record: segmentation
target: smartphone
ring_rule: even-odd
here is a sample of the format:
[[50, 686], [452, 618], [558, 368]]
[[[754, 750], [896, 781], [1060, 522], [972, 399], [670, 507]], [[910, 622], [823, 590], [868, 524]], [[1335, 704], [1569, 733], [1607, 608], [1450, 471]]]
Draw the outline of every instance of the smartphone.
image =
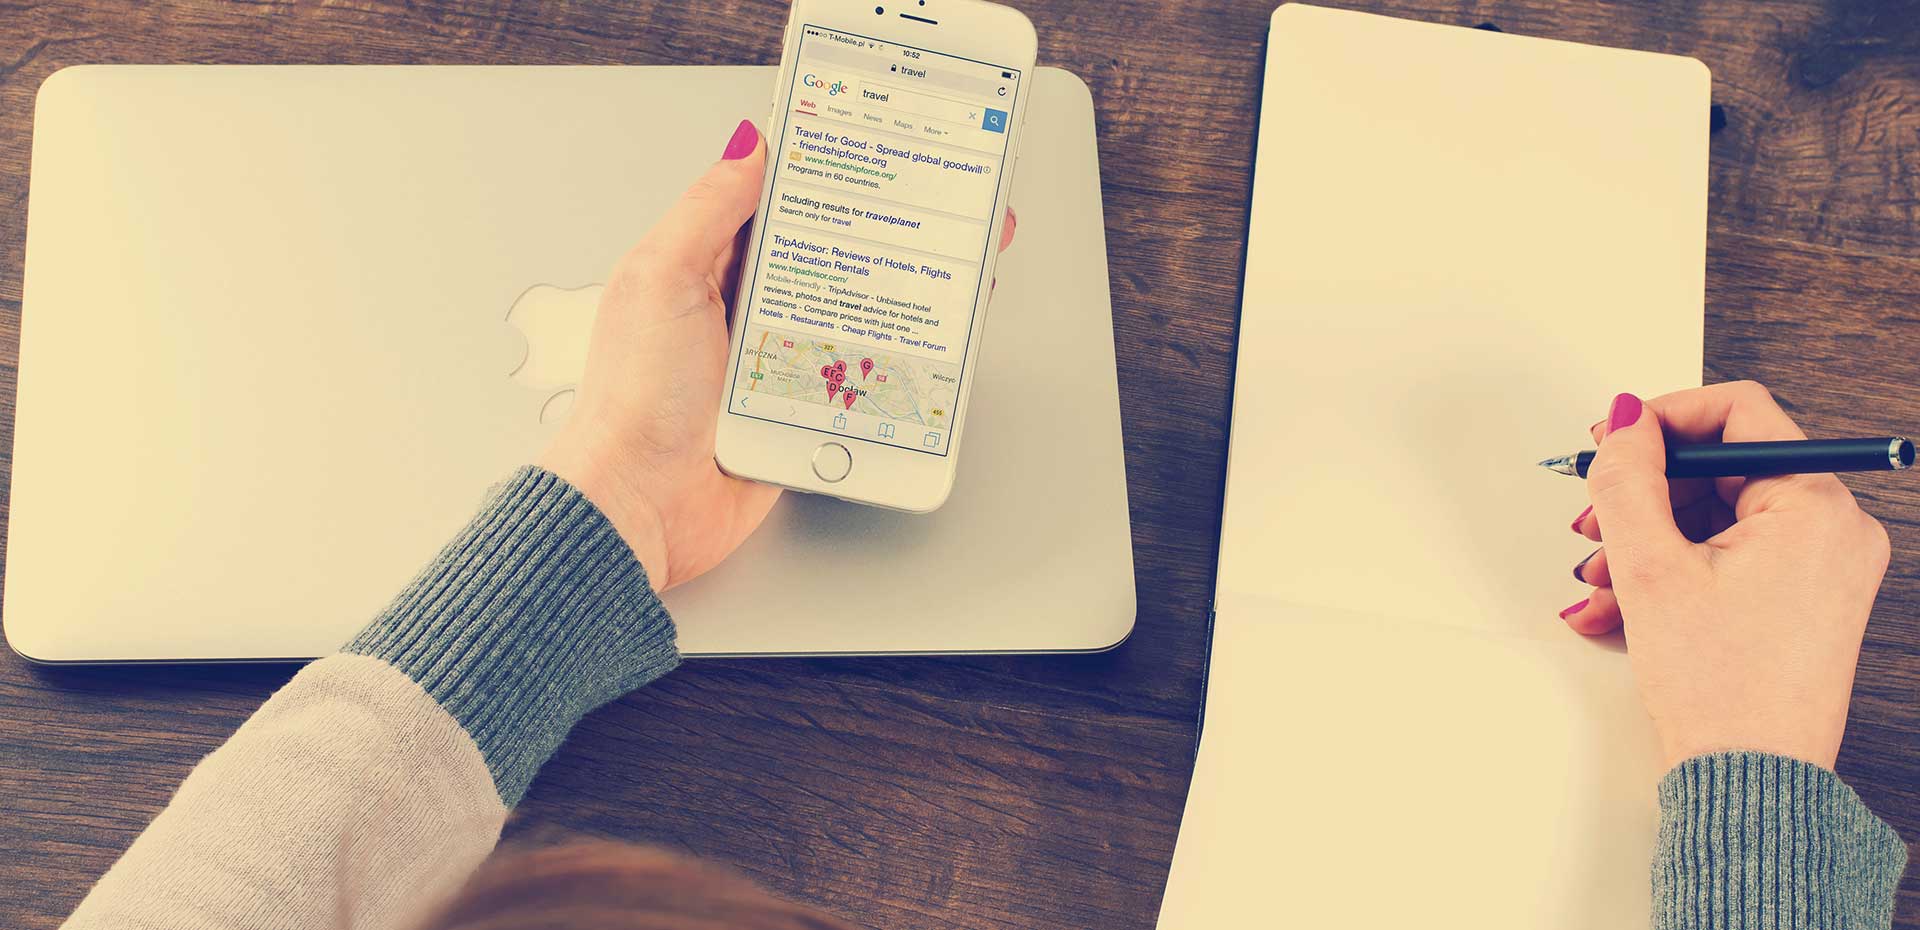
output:
[[1037, 49], [1035, 30], [1023, 13], [983, 0], [794, 0], [767, 132], [769, 162], [760, 206], [743, 254], [716, 450], [719, 467], [736, 476], [903, 511], [928, 512], [945, 502], [953, 483]]

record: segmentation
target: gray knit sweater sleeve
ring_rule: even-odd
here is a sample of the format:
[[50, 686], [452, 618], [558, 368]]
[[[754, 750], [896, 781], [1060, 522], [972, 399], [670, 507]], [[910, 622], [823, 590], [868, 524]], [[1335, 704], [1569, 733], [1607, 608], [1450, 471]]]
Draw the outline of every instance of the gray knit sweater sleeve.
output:
[[593, 709], [666, 673], [679, 663], [673, 623], [648, 583], [645, 571], [605, 516], [575, 488], [551, 473], [528, 466], [494, 488], [479, 513], [343, 652], [383, 659], [410, 677], [467, 730], [481, 751], [504, 804], [511, 809], [575, 723]]
[[1673, 768], [1658, 785], [1660, 823], [1652, 872], [1654, 930], [1877, 930], [1891, 926], [1895, 894], [1907, 860], [1906, 848], [1894, 830], [1871, 813], [1858, 796], [1831, 771], [1802, 761], [1757, 752], [1725, 752], [1694, 757]]

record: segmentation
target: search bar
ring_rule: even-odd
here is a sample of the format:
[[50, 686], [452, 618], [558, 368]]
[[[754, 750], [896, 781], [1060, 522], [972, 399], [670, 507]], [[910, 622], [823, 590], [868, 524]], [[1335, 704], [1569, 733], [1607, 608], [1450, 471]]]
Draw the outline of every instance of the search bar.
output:
[[[1011, 94], [1012, 80], [1001, 78], [997, 70], [989, 66], [976, 67], [977, 74], [964, 73], [956, 67], [946, 67], [937, 62], [931, 64], [916, 61], [916, 66], [925, 66], [926, 76], [915, 81], [957, 92], [987, 97], [1008, 95], [999, 92], [1004, 88]], [[867, 51], [819, 40], [809, 44], [807, 54], [808, 62], [833, 62], [871, 74], [887, 75], [889, 66], [902, 62], [896, 47], [892, 53]]]
[[984, 107], [875, 82], [863, 82], [860, 101], [865, 105], [886, 108], [972, 127], [980, 127], [986, 111]]

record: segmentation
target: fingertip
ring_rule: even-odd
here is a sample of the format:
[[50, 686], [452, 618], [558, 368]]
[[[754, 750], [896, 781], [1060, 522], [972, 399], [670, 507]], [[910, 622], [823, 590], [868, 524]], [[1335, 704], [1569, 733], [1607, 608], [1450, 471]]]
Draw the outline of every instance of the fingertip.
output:
[[1570, 530], [1574, 533], [1596, 543], [1602, 541], [1598, 518], [1594, 511], [1593, 506], [1589, 505], [1570, 523]]
[[1570, 523], [1570, 530], [1577, 534], [1584, 534], [1583, 524], [1590, 516], [1593, 508], [1590, 504], [1578, 514]]
[[742, 119], [736, 127], [722, 154], [722, 161], [734, 161], [746, 158], [751, 155], [760, 147], [761, 135], [750, 119]]
[[998, 249], [1004, 251], [1009, 248], [1015, 237], [1017, 225], [1017, 216], [1010, 206], [1005, 209], [1005, 219]]
[[1689, 543], [1675, 521], [1675, 488], [1666, 475], [1666, 456], [1663, 429], [1659, 415], [1633, 393], [1616, 394], [1610, 405], [1605, 436], [1586, 475], [1586, 488], [1594, 509], [1583, 527], [1587, 538], [1599, 541], [1602, 521], [1615, 543], [1628, 542], [1633, 549], [1670, 556]]
[[1640, 398], [1631, 393], [1620, 393], [1615, 396], [1610, 404], [1607, 420], [1606, 434], [1630, 427], [1638, 423], [1644, 413], [1644, 405]]
[[1597, 587], [1606, 587], [1611, 583], [1609, 562], [1604, 547], [1596, 549], [1574, 566], [1572, 570], [1573, 577], [1582, 583]]
[[1559, 617], [1571, 630], [1584, 636], [1601, 636], [1612, 632], [1622, 626], [1616, 603], [1603, 595], [1604, 589], [1595, 589], [1594, 595], [1575, 603], [1560, 612]]
[[1585, 598], [1559, 611], [1558, 616], [1563, 620], [1567, 620], [1571, 617], [1578, 614], [1589, 606], [1591, 602], [1591, 598]]

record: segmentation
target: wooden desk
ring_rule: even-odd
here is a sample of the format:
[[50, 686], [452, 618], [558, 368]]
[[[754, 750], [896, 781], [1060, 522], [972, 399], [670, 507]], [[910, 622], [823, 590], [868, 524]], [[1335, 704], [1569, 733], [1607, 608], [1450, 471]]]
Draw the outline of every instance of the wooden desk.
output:
[[[663, 844], [733, 864], [781, 891], [875, 927], [1144, 928], [1152, 926], [1189, 775], [1221, 499], [1231, 364], [1266, 16], [1272, 2], [1023, 2], [1041, 30], [1043, 63], [1072, 68], [1094, 88], [1100, 134], [1141, 605], [1137, 632], [1123, 649], [1092, 657], [699, 662], [589, 718], [536, 783], [513, 830], [544, 825]], [[1868, 434], [1920, 424], [1920, 15], [1910, 5], [1854, 0], [1702, 0], [1687, 4], [1465, 0], [1348, 3], [1401, 16], [1698, 56], [1713, 68], [1720, 127], [1713, 136], [1707, 378], [1765, 380], [1814, 435]], [[773, 64], [785, 6], [776, 2], [641, 3], [473, 2], [0, 2], [0, 363], [9, 451], [20, 304], [32, 100], [39, 82], [60, 66], [85, 62]], [[221, 742], [291, 670], [284, 667], [42, 670], [4, 654], [0, 667], [0, 921], [19, 928], [54, 927], [159, 807], [196, 760]], [[1920, 838], [1920, 492], [1912, 479], [1872, 476], [1849, 481], [1893, 535], [1895, 555], [1865, 647], [1841, 772], [1910, 842]], [[1920, 867], [1903, 885], [1898, 926], [1920, 929]]]

